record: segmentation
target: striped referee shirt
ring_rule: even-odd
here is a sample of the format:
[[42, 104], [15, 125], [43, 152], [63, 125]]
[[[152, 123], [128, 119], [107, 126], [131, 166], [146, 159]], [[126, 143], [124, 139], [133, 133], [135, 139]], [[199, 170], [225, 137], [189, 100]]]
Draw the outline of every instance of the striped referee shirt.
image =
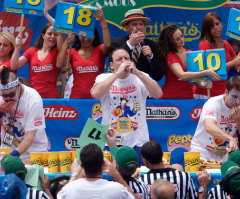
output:
[[220, 185], [217, 185], [211, 189], [208, 193], [207, 199], [230, 199], [230, 196], [228, 196], [228, 193], [223, 190]]
[[[133, 192], [134, 192], [135, 196], [136, 199], [150, 199], [150, 195], [148, 190], [148, 186], [143, 182], [137, 179], [130, 176], [126, 176], [122, 175], [122, 177], [124, 180], [128, 185]], [[110, 181], [115, 181], [112, 179], [114, 178], [110, 179]]]
[[50, 198], [45, 192], [38, 190], [33, 189], [29, 187], [28, 188], [28, 193], [26, 197], [26, 199], [50, 199]]
[[188, 173], [184, 172], [171, 168], [163, 168], [161, 169], [151, 169], [149, 172], [145, 173], [142, 177], [142, 181], [148, 185], [149, 189], [150, 190], [151, 190], [151, 186], [154, 182], [154, 181], [159, 179], [163, 179], [167, 180], [173, 184], [175, 188], [175, 194], [178, 199], [193, 199], [197, 198], [197, 193], [195, 187], [195, 186], [191, 177]]

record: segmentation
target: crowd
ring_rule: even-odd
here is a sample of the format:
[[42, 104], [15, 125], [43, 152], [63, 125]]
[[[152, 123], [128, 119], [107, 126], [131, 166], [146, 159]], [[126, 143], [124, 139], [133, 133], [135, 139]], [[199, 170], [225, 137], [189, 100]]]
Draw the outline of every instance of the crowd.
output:
[[[103, 38], [103, 45], [96, 27], [93, 38], [79, 36], [74, 32], [70, 33], [65, 40], [65, 35], [53, 31], [54, 19], [48, 13], [48, 9], [45, 4], [44, 15], [49, 21], [43, 28], [34, 46], [26, 50], [22, 56], [18, 53], [22, 43], [21, 34], [16, 38], [9, 32], [0, 32], [0, 96], [1, 140], [1, 147], [11, 148], [11, 155], [5, 155], [1, 161], [1, 165], [6, 175], [0, 185], [0, 198], [72, 198], [142, 198], [146, 199], [201, 198], [240, 198], [240, 152], [238, 148], [238, 142], [233, 137], [240, 127], [240, 83], [239, 68], [240, 64], [239, 45], [236, 41], [232, 42], [234, 50], [228, 42], [221, 39], [222, 27], [222, 22], [219, 16], [212, 11], [203, 18], [201, 37], [199, 46], [200, 50], [225, 48], [228, 80], [222, 80], [215, 70], [211, 69], [198, 72], [188, 72], [186, 65], [186, 54], [191, 51], [185, 48], [184, 37], [179, 27], [172, 24], [163, 28], [156, 43], [146, 38], [144, 33], [145, 27], [151, 20], [144, 15], [143, 9], [136, 9], [127, 11], [121, 24], [126, 30], [128, 34], [122, 37], [111, 39], [107, 23], [102, 10], [98, 9], [94, 15], [100, 22]], [[76, 159], [71, 166], [72, 176], [59, 176], [51, 180], [46, 176], [41, 181], [43, 191], [37, 191], [25, 184], [26, 169], [22, 161], [29, 161], [29, 152], [46, 152], [48, 148], [48, 141], [45, 129], [45, 123], [42, 98], [58, 98], [63, 96], [63, 92], [58, 90], [56, 83], [59, 75], [68, 71], [72, 71], [71, 82], [66, 86], [69, 98], [91, 98], [100, 99], [102, 106], [102, 124], [110, 124], [111, 127], [106, 135], [108, 146], [113, 157], [112, 163], [103, 157], [102, 150], [95, 144], [89, 144], [81, 149], [79, 164]], [[166, 169], [162, 161], [163, 152], [161, 146], [157, 142], [149, 141], [149, 136], [145, 114], [146, 99], [152, 97], [159, 99], [205, 99], [211, 97], [203, 106], [200, 118], [191, 146], [191, 151], [201, 152], [201, 159], [223, 161], [221, 170], [223, 177], [221, 184], [206, 192], [212, 177], [205, 171], [197, 172], [197, 177], [200, 189], [196, 189], [190, 174], [186, 173], [180, 165], [172, 165]], [[17, 70], [29, 63], [29, 84], [23, 82], [17, 76]], [[198, 82], [193, 85], [187, 81], [201, 76], [208, 76], [213, 81]], [[112, 73], [103, 73], [105, 60], [108, 54]], [[139, 165], [144, 165], [150, 170], [141, 176], [136, 170]], [[157, 83], [164, 75], [166, 79], [162, 89]], [[103, 171], [113, 177], [109, 181], [102, 178]], [[116, 138], [118, 138], [118, 144], [122, 147], [117, 147]], [[210, 89], [210, 96], [206, 92]]]

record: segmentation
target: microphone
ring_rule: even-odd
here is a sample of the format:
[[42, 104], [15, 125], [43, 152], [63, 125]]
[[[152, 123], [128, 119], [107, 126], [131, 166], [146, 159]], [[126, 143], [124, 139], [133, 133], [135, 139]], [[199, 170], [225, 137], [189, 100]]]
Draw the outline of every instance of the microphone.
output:
[[[144, 56], [146, 57], [149, 63], [151, 63], [151, 59], [149, 55]], [[140, 42], [141, 47], [142, 46], [146, 46], [147, 44], [143, 41], [144, 42]]]

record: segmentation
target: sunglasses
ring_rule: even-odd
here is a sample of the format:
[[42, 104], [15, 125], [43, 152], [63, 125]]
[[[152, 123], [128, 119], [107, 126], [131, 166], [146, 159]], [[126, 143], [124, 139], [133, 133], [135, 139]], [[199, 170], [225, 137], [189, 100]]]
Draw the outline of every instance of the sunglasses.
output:
[[14, 92], [7, 93], [7, 94], [0, 92], [0, 95], [4, 98], [11, 98], [15, 97], [16, 94], [18, 89], [18, 85], [16, 89]]

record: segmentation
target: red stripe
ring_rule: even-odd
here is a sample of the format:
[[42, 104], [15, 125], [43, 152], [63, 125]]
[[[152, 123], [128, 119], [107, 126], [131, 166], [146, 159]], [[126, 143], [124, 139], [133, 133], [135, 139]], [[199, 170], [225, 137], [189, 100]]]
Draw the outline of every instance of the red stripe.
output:
[[144, 15], [130, 15], [125, 19], [136, 17], [144, 17]]

